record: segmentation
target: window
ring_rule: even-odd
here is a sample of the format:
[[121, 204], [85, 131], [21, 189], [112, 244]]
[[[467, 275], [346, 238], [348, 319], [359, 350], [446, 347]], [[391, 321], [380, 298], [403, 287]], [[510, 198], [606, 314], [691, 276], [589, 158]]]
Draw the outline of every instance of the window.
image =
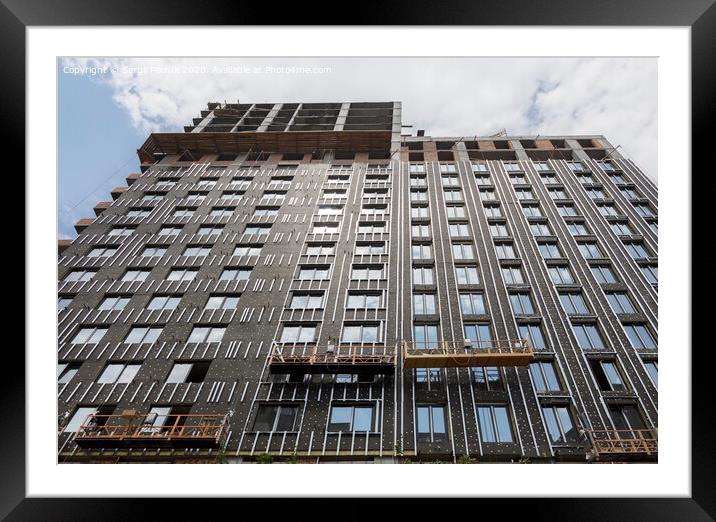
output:
[[604, 257], [599, 246], [595, 243], [578, 243], [578, 249], [585, 259], [600, 259]]
[[655, 217], [656, 215], [650, 205], [646, 203], [635, 203], [633, 205], [636, 213], [646, 218]]
[[85, 326], [80, 328], [72, 340], [70, 344], [95, 344], [99, 343], [106, 333], [108, 329], [107, 327], [99, 326]]
[[284, 326], [281, 335], [279, 342], [284, 343], [310, 343], [315, 341], [316, 328], [317, 328], [315, 324], [309, 324], [307, 325], [288, 325]]
[[413, 260], [427, 260], [432, 259], [432, 250], [430, 244], [415, 244], [411, 246], [411, 255]]
[[349, 293], [347, 297], [346, 307], [349, 309], [376, 309], [381, 307], [381, 294], [377, 293]]
[[524, 280], [522, 272], [520, 267], [503, 267], [501, 270], [506, 285], [519, 285], [524, 284]]
[[641, 197], [637, 190], [635, 188], [629, 187], [621, 187], [620, 190], [624, 195], [627, 199], [638, 199]]
[[132, 234], [134, 232], [135, 228], [136, 227], [114, 227], [109, 231], [109, 235], [112, 236], [116, 236], [125, 237]]
[[89, 251], [90, 252], [86, 255], [91, 258], [100, 257], [109, 257], [113, 255], [117, 252], [118, 248], [113, 246], [102, 246], [100, 247], [96, 247]]
[[72, 417], [66, 425], [64, 429], [64, 433], [73, 433], [78, 431], [83, 424], [87, 421], [89, 416], [97, 413], [97, 408], [93, 407], [78, 407]]
[[436, 300], [434, 294], [414, 294], [413, 299], [414, 315], [432, 315], [436, 314]]
[[232, 255], [240, 257], [243, 256], [256, 256], [260, 255], [263, 245], [259, 244], [240, 244], [236, 246]]
[[62, 311], [68, 307], [72, 301], [73, 297], [67, 296], [59, 296], [58, 298], [57, 309], [58, 313]]
[[203, 382], [209, 368], [210, 362], [199, 362], [193, 363], [175, 362], [166, 379], [166, 383], [198, 383]]
[[[270, 225], [266, 226], [258, 225], [250, 225], [250, 224], [245, 227], [243, 234], [248, 235], [265, 235], [269, 234], [271, 227]], [[314, 233], [316, 233], [314, 229]]]
[[323, 307], [323, 294], [305, 293], [294, 293], [289, 304], [289, 308], [294, 309], [318, 309]]
[[183, 227], [179, 226], [162, 226], [158, 232], [160, 236], [178, 236], [181, 231]]
[[478, 389], [485, 391], [498, 391], [504, 389], [500, 368], [496, 367], [474, 367], [470, 369], [473, 383], [475, 383]]
[[495, 201], [496, 199], [495, 191], [491, 189], [481, 189], [479, 192], [480, 199], [483, 201]]
[[572, 420], [571, 415], [567, 406], [542, 406], [542, 411], [545, 421], [550, 439], [553, 444], [559, 444], [572, 443], [577, 441], [577, 431]]
[[529, 366], [529, 369], [533, 382], [535, 388], [537, 392], [556, 392], [561, 391], [561, 387], [553, 362], [549, 361], [532, 362]]
[[153, 203], [159, 201], [163, 199], [163, 195], [159, 194], [146, 194], [141, 198], [140, 203], [142, 204], [146, 204]]
[[594, 266], [590, 268], [592, 273], [598, 283], [603, 284], [609, 284], [614, 283], [617, 281], [613, 271], [610, 266]]
[[637, 406], [628, 404], [624, 404], [622, 405], [609, 405], [608, 409], [614, 425], [615, 429], [620, 430], [643, 430], [647, 428]]
[[519, 292], [521, 293], [514, 293], [510, 294], [510, 298], [513, 311], [514, 315], [532, 315], [535, 313], [534, 309], [529, 293]]
[[352, 280], [371, 280], [382, 279], [384, 276], [384, 265], [353, 265], [351, 277]]
[[112, 384], [116, 383], [119, 384], [128, 384], [133, 380], [140, 368], [142, 364], [108, 364], [97, 380], [97, 383]]
[[412, 190], [410, 193], [410, 200], [413, 202], [426, 202], [428, 199], [427, 191], [423, 190]]
[[187, 257], [195, 257], [197, 256], [204, 257], [209, 255], [212, 246], [198, 245], [188, 245], [182, 254], [182, 256]]
[[80, 364], [76, 363], [70, 364], [64, 363], [58, 364], [57, 372], [58, 384], [63, 385], [68, 383], [72, 380], [79, 370]]
[[509, 415], [506, 406], [496, 405], [477, 406], [478, 419], [480, 432], [483, 443], [512, 443], [513, 439]]
[[200, 190], [210, 190], [214, 188], [216, 184], [216, 180], [210, 179], [200, 179], [196, 184], [196, 188]]
[[491, 234], [494, 237], [502, 237], [509, 236], [509, 233], [506, 224], [500, 223], [493, 223], [489, 225]]
[[520, 338], [526, 339], [534, 350], [546, 350], [546, 344], [539, 324], [522, 324], [518, 326]]
[[657, 266], [651, 265], [640, 266], [641, 271], [649, 283], [654, 284], [658, 284], [658, 270]]
[[252, 430], [258, 432], [290, 431], [294, 431], [298, 411], [298, 407], [294, 405], [260, 405], [257, 411]]
[[415, 385], [423, 389], [434, 390], [441, 389], [441, 385], [443, 378], [442, 369], [438, 368], [415, 368]]
[[488, 168], [486, 163], [474, 162], [471, 165], [474, 173], [483, 172], [488, 172]]
[[538, 243], [538, 249], [544, 259], [562, 258], [563, 256], [557, 243]]
[[[258, 207], [253, 211], [252, 217], [275, 216], [278, 214], [278, 207]], [[330, 207], [319, 207], [317, 214], [320, 215], [326, 215], [330, 213], [335, 214], [340, 214], [340, 206], [336, 212], [329, 212], [329, 210], [334, 210]]]
[[352, 406], [346, 405], [333, 405], [331, 408], [328, 427], [328, 432], [343, 432], [347, 431], [368, 432], [374, 431], [375, 406], [359, 405]]
[[221, 272], [220, 280], [225, 281], [246, 281], [250, 278], [251, 268], [226, 268]]
[[491, 179], [489, 175], [475, 175], [475, 178], [477, 185], [483, 186], [487, 185], [491, 185], [492, 183]]
[[380, 329], [378, 324], [354, 324], [352, 325], [344, 325], [341, 337], [341, 343], [373, 343], [380, 342]]
[[507, 163], [504, 163], [505, 170], [508, 172], [518, 172], [522, 170], [521, 164], [517, 163], [511, 163], [505, 162]]
[[456, 173], [457, 171], [455, 164], [449, 163], [442, 163], [439, 165], [439, 169], [441, 173]]
[[588, 196], [593, 199], [602, 199], [606, 198], [604, 193], [601, 189], [595, 188], [588, 188], [586, 191]]
[[180, 218], [187, 217], [191, 217], [193, 214], [195, 210], [194, 208], [178, 208], [173, 212], [173, 217]]
[[167, 276], [166, 281], [193, 281], [198, 273], [198, 269], [188, 269], [176, 268], [171, 270]]
[[559, 188], [555, 188], [553, 189], [549, 189], [549, 194], [552, 199], [568, 199], [568, 197], [566, 193], [563, 189]]
[[188, 338], [187, 342], [192, 343], [200, 343], [205, 342], [209, 343], [214, 342], [221, 342], [227, 327], [221, 326], [194, 326]]
[[466, 342], [475, 343], [475, 346], [480, 347], [487, 347], [491, 345], [492, 338], [489, 324], [465, 324], [463, 328], [464, 332], [464, 338]]
[[577, 216], [578, 214], [574, 206], [566, 204], [561, 204], [563, 205], [557, 205], [557, 207], [558, 211], [561, 216], [566, 217]]
[[149, 216], [151, 212], [151, 209], [137, 208], [131, 208], [126, 214], [127, 217], [138, 218], [143, 218]]
[[620, 214], [619, 212], [613, 205], [609, 204], [601, 204], [603, 205], [598, 205], [598, 209], [601, 215], [606, 216], [604, 217], [613, 216], [619, 216]]
[[637, 242], [625, 242], [624, 245], [627, 251], [633, 259], [641, 259], [653, 257], [641, 243]]
[[378, 243], [357, 243], [354, 250], [355, 255], [380, 255], [386, 253], [385, 247], [385, 243], [382, 242]]
[[123, 275], [121, 281], [124, 282], [142, 282], [146, 280], [151, 270], [128, 269]]
[[592, 324], [579, 324], [573, 325], [573, 329], [577, 338], [578, 344], [580, 348], [588, 350], [601, 350], [605, 349], [604, 341], [596, 325]]
[[361, 222], [358, 226], [358, 233], [365, 234], [370, 234], [383, 233], [387, 231], [386, 222]]
[[453, 255], [455, 260], [474, 260], [475, 258], [474, 246], [470, 243], [452, 243], [452, 249]]
[[465, 218], [466, 214], [465, 207], [460, 205], [447, 205], [446, 208], [447, 215], [449, 219], [454, 219]]
[[658, 388], [658, 363], [655, 361], [644, 361], [644, 365], [654, 385]]
[[570, 169], [574, 172], [585, 172], [585, 169], [586, 170], [581, 162], [568, 162], [567, 164]]
[[[463, 201], [463, 196], [461, 190], [443, 190], [446, 203], [447, 202], [459, 202]], [[486, 196], [485, 192], [480, 192], [481, 197]], [[492, 199], [494, 199], [494, 193], [492, 193]]]
[[431, 233], [430, 232], [430, 225], [411, 225], [411, 233], [412, 237], [424, 237], [422, 238], [430, 237]]
[[485, 206], [484, 209], [485, 215], [490, 218], [497, 218], [502, 217], [501, 207], [497, 205], [492, 205], [490, 206]]
[[416, 433], [418, 441], [427, 442], [431, 442], [447, 440], [447, 434], [445, 418], [445, 409], [443, 405], [436, 405], [416, 404], [416, 414], [417, 428]]
[[608, 301], [614, 312], [618, 314], [632, 314], [636, 312], [630, 299], [626, 292], [607, 292], [606, 295]]
[[327, 224], [314, 224], [310, 232], [312, 234], [337, 234], [339, 230], [339, 225], [336, 223], [331, 223]]
[[89, 281], [96, 275], [97, 271], [95, 270], [73, 270], [65, 277], [64, 282], [85, 282]]
[[144, 257], [160, 257], [165, 254], [167, 250], [167, 246], [148, 246], [142, 251], [141, 256]]
[[480, 284], [480, 279], [477, 266], [459, 266], [455, 269], [456, 271], [457, 285], [475, 285]]
[[233, 310], [237, 308], [239, 303], [239, 295], [210, 295], [205, 306], [205, 309], [210, 310]]
[[523, 205], [523, 212], [526, 217], [544, 217], [539, 206], [535, 204], [531, 204], [529, 205]]
[[456, 187], [460, 185], [459, 181], [458, 176], [442, 176], [442, 185], [446, 187]]
[[657, 343], [645, 325], [637, 324], [632, 325], [624, 325], [625, 330], [633, 348], [640, 349], [657, 349]]
[[547, 268], [551, 279], [554, 284], [574, 284], [574, 279], [568, 266], [552, 266]]
[[412, 207], [411, 208], [411, 217], [414, 218], [428, 218], [429, 216], [429, 211], [428, 207], [422, 206], [414, 206]]
[[568, 293], [560, 293], [560, 300], [565, 311], [569, 315], [589, 315], [589, 310], [581, 293], [575, 292], [570, 292]]
[[181, 296], [163, 295], [155, 295], [150, 301], [147, 306], [147, 310], [175, 310], [181, 300]]
[[434, 278], [433, 269], [430, 267], [415, 267], [412, 269], [413, 277], [413, 283], [416, 285], [430, 285], [434, 284]]
[[133, 327], [128, 334], [123, 343], [132, 344], [151, 344], [155, 343], [162, 332], [163, 328], [161, 327], [156, 327], [141, 326], [137, 327]]
[[531, 233], [536, 236], [548, 236], [552, 235], [549, 225], [546, 223], [530, 223], [530, 229]]
[[617, 367], [616, 361], [610, 360], [599, 360], [591, 359], [589, 362], [591, 369], [600, 390], [605, 391], [626, 391], [627, 387]]
[[235, 209], [236, 208], [230, 207], [216, 207], [211, 209], [208, 215], [211, 217], [228, 217], [232, 215]]
[[130, 300], [130, 296], [106, 296], [103, 300], [98, 307], [98, 310], [115, 310], [115, 311], [124, 309]]
[[553, 174], [542, 174], [541, 177], [543, 183], [548, 184], [554, 184], [558, 183], [557, 177]]
[[335, 243], [309, 243], [306, 248], [305, 255], [335, 255]]
[[575, 236], [579, 236], [588, 235], [589, 232], [584, 223], [578, 222], [567, 222], [566, 225], [568, 230], [571, 235]]
[[414, 345], [416, 349], [434, 349], [438, 348], [438, 325], [414, 325]]
[[516, 255], [512, 244], [506, 244], [503, 243], [495, 245], [496, 252], [498, 259], [516, 259]]
[[[528, 199], [530, 200], [535, 199], [534, 195], [530, 189], [516, 189], [515, 193], [518, 200], [524, 200]], [[524, 177], [515, 178], [510, 178], [513, 183], [515, 182], [524, 183]]]
[[453, 223], [449, 225], [449, 233], [451, 237], [464, 237], [470, 235], [469, 228], [468, 224], [464, 223]]

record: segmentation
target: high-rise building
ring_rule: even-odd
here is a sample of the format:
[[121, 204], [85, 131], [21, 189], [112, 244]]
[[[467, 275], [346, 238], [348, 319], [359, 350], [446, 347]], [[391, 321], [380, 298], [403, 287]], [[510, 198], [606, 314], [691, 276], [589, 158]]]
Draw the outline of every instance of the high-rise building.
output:
[[657, 186], [601, 135], [566, 136], [431, 137], [402, 125], [400, 102], [374, 103], [211, 104], [181, 133], [154, 133], [138, 150], [142, 169], [94, 209], [98, 217], [77, 222], [78, 238], [60, 244], [58, 306], [58, 453], [60, 462], [423, 461], [592, 462], [657, 460]]

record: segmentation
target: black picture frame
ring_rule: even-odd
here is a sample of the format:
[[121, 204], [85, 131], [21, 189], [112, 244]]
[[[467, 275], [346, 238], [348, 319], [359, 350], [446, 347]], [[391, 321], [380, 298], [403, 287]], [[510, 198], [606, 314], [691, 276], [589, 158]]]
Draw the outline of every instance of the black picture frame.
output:
[[[415, 25], [438, 24], [468, 25], [691, 26], [692, 120], [692, 158], [695, 165], [706, 165], [716, 107], [716, 11], [715, 0], [636, 0], [544, 1], [504, 0], [489, 3], [465, 0], [440, 3], [421, 0], [390, 2], [365, 2], [352, 6], [323, 2], [316, 4], [245, 4], [227, 1], [155, 0], [52, 1], [4, 0], [0, 6], [0, 35], [4, 76], [1, 92], [3, 124], [8, 133], [7, 149], [15, 162], [24, 164], [25, 128], [25, 29], [32, 25], [194, 25], [295, 24], [301, 21], [312, 24], [342, 24]], [[704, 344], [692, 352], [692, 440], [683, 442], [691, 445], [692, 493], [691, 498], [487, 499], [458, 499], [439, 504], [425, 499], [404, 501], [402, 517], [407, 518], [412, 510], [422, 518], [434, 511], [442, 515], [468, 513], [478, 501], [481, 514], [492, 508], [510, 515], [528, 512], [531, 520], [713, 520], [716, 516], [716, 467], [713, 405], [709, 374], [710, 345]], [[194, 508], [207, 517], [222, 516], [233, 500], [206, 499], [202, 500], [70, 499], [26, 498], [24, 376], [25, 360], [17, 349], [15, 365], [1, 379], [0, 409], [3, 429], [0, 433], [0, 462], [3, 466], [0, 490], [0, 516], [10, 520], [167, 520], [175, 510], [186, 520]], [[288, 516], [319, 515], [327, 510], [323, 499], [287, 499], [279, 509]], [[379, 499], [370, 508], [359, 499], [351, 499], [341, 510], [350, 520], [366, 517], [365, 509], [373, 513], [388, 512]], [[267, 499], [240, 499], [242, 514], [265, 512]], [[692, 223], [711, 223], [705, 213], [709, 202], [699, 206], [692, 198]], [[706, 321], [705, 312], [694, 306], [692, 324], [703, 325]], [[692, 279], [704, 270], [693, 264]]]

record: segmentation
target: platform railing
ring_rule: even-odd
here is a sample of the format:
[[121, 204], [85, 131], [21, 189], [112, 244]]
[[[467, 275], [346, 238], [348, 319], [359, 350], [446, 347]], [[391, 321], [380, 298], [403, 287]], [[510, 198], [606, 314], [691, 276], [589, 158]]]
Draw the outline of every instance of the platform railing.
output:
[[76, 442], [107, 440], [121, 442], [128, 439], [135, 440], [144, 440], [183, 441], [187, 442], [196, 441], [214, 441], [218, 444], [225, 439], [228, 433], [228, 414], [150, 414], [113, 414], [109, 415], [93, 414], [88, 415], [76, 433], [74, 438]]
[[272, 347], [268, 364], [307, 364], [311, 365], [342, 364], [360, 365], [365, 364], [375, 364], [396, 365], [396, 351], [394, 347], [383, 344], [340, 344], [336, 345], [300, 344], [288, 344], [276, 343]]
[[658, 440], [655, 436], [653, 430], [645, 429], [632, 430], [612, 429], [597, 429], [593, 430], [588, 430], [587, 434], [592, 445], [595, 458], [606, 457], [656, 457], [658, 454]]

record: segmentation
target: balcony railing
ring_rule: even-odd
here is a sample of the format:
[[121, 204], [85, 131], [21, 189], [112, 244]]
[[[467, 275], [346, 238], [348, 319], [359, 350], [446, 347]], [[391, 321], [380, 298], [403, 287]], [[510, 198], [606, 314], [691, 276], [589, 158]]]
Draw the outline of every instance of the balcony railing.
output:
[[529, 342], [525, 339], [513, 339], [515, 340], [461, 341], [445, 341], [403, 342], [404, 367], [409, 368], [465, 367], [482, 366], [526, 366], [535, 358]]
[[592, 459], [603, 461], [626, 460], [656, 460], [658, 455], [658, 440], [654, 435], [653, 431], [645, 429], [639, 430], [629, 430], [600, 429], [587, 431], [587, 435], [592, 445]]
[[393, 373], [396, 365], [396, 348], [375, 344], [322, 345], [310, 344], [291, 345], [281, 344], [273, 344], [269, 360], [270, 372], [274, 374], [299, 373], [356, 373], [361, 372], [386, 374]]
[[129, 413], [108, 415], [91, 414], [85, 420], [75, 435], [74, 440], [79, 447], [151, 447], [218, 448], [226, 438], [228, 431], [228, 416], [224, 414], [141, 414]]

